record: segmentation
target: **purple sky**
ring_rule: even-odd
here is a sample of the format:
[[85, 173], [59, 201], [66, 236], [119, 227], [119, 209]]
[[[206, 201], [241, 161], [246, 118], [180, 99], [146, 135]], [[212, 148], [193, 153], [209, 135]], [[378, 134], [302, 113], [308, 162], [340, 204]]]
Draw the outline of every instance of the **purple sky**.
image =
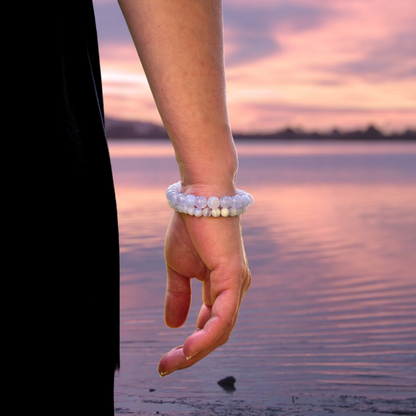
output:
[[[410, 0], [255, 0], [224, 0], [224, 24], [228, 106], [233, 130], [248, 132], [272, 131], [290, 126], [307, 130], [327, 131], [336, 128], [343, 130], [362, 128], [372, 124], [386, 131], [399, 131], [416, 126], [416, 0]], [[143, 71], [116, 0], [94, 0], [101, 54], [106, 116], [161, 123]]]

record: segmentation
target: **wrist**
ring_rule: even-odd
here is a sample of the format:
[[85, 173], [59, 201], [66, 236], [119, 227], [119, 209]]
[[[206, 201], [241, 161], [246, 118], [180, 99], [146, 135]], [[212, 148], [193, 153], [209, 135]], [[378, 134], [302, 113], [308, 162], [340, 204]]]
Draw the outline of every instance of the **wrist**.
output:
[[216, 182], [214, 178], [210, 184], [209, 181], [205, 180], [204, 183], [200, 182], [195, 182], [187, 184], [181, 181], [181, 193], [188, 195], [203, 196], [207, 198], [212, 196], [216, 196], [220, 198], [224, 196], [232, 196], [236, 194], [236, 187], [235, 180], [231, 180], [225, 181], [226, 180], [217, 181]]
[[204, 149], [189, 159], [177, 158], [182, 186], [182, 192], [187, 194], [200, 195], [234, 195], [236, 192], [236, 179], [238, 167], [238, 159], [234, 144], [231, 137], [230, 143], [223, 143], [220, 149], [214, 149], [210, 146]]

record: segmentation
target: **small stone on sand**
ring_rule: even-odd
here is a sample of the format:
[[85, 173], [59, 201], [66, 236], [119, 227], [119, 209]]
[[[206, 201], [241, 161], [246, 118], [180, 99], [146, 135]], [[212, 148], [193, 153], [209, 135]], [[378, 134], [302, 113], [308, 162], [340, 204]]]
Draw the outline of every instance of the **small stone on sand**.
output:
[[224, 390], [231, 391], [235, 391], [236, 389], [234, 385], [236, 381], [235, 377], [229, 376], [217, 382]]

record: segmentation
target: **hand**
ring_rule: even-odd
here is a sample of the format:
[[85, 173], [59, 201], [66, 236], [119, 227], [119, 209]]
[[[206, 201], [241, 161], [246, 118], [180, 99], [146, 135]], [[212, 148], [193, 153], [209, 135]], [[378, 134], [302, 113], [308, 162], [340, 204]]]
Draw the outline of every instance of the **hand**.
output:
[[191, 278], [196, 278], [203, 282], [203, 303], [197, 321], [197, 330], [187, 338], [182, 346], [177, 347], [163, 356], [159, 363], [158, 370], [162, 377], [180, 369], [190, 367], [220, 346], [227, 342], [236, 323], [240, 306], [244, 295], [251, 283], [251, 276], [244, 250], [241, 234], [241, 217], [213, 218], [195, 217], [179, 213], [175, 211], [172, 216], [165, 239], [165, 256], [167, 268], [167, 286], [165, 304], [165, 324], [173, 329], [182, 326], [187, 318], [191, 301]]

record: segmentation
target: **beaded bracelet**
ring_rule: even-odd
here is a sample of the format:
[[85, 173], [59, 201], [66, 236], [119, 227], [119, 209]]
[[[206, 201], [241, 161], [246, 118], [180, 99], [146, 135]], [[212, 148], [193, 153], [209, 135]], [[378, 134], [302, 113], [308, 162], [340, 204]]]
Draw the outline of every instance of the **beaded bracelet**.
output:
[[237, 190], [237, 194], [232, 197], [224, 196], [220, 199], [215, 197], [206, 198], [202, 196], [187, 195], [181, 192], [181, 183], [180, 181], [169, 186], [166, 192], [167, 202], [171, 208], [179, 212], [198, 217], [202, 216], [207, 217], [213, 216], [214, 217], [226, 217], [230, 216], [232, 217], [244, 214], [249, 206], [253, 205], [253, 196], [243, 190]]

